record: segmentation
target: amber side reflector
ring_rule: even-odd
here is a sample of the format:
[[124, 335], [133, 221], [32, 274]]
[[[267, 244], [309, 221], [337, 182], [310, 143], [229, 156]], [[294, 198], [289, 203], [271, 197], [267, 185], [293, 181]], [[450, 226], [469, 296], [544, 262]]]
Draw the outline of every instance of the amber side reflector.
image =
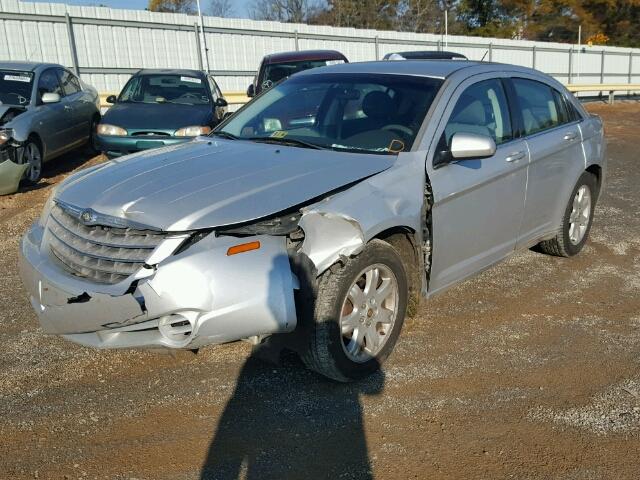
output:
[[229, 248], [227, 252], [227, 256], [235, 255], [246, 252], [259, 249], [261, 245], [259, 241], [255, 241], [247, 243], [236, 245]]

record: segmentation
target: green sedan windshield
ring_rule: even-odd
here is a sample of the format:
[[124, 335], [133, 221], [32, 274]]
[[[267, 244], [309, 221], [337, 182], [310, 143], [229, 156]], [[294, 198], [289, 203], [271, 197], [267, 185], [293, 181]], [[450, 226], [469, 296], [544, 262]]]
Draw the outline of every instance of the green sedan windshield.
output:
[[145, 103], [168, 103], [190, 105], [201, 105], [210, 103], [210, 94], [203, 78], [186, 75], [143, 74], [132, 77], [124, 88], [118, 100], [120, 102]]

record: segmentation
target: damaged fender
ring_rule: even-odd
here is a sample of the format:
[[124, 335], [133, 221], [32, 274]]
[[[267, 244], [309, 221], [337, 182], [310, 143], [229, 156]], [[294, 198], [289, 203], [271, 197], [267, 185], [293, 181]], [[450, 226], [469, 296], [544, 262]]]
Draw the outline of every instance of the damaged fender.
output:
[[426, 176], [424, 165], [425, 151], [402, 153], [392, 161], [393, 165], [381, 175], [370, 176], [350, 188], [303, 209], [299, 225], [305, 233], [305, 239], [300, 251], [306, 254], [315, 266], [319, 275], [342, 257], [357, 255], [371, 239], [385, 230], [401, 227], [415, 231], [417, 243], [421, 242], [421, 234], [423, 227], [423, 211]]
[[314, 264], [319, 274], [327, 269], [341, 257], [347, 257], [358, 254], [364, 247], [365, 243], [364, 234], [358, 222], [351, 218], [331, 213], [316, 212], [312, 211], [302, 217], [299, 225], [305, 233], [305, 240], [301, 250]]
[[29, 165], [25, 164], [19, 165], [8, 159], [1, 163], [0, 164], [0, 195], [5, 195], [15, 193], [18, 189], [19, 183]]

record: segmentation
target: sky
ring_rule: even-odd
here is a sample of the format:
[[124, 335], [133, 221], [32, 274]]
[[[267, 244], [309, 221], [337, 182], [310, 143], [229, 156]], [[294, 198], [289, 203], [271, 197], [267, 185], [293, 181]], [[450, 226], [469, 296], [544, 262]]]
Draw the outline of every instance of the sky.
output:
[[[102, 5], [113, 8], [142, 9], [146, 8], [149, 0], [29, 0], [32, 1], [49, 1], [57, 3], [63, 3], [71, 5]], [[250, 0], [232, 0], [232, 4], [234, 5], [234, 16], [239, 17], [247, 17], [247, 5]], [[208, 0], [201, 0], [201, 5], [204, 14], [206, 11]]]

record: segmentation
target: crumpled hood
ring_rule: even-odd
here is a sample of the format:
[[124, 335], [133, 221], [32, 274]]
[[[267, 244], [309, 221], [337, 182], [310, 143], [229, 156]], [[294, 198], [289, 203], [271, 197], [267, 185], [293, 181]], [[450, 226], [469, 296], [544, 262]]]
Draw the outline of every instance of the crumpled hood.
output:
[[186, 126], [201, 125], [209, 125], [213, 117], [213, 107], [209, 105], [188, 105], [165, 103], [152, 103], [148, 104], [140, 103], [118, 103], [108, 109], [102, 119], [102, 123], [115, 125], [126, 129], [165, 130], [175, 130]]
[[82, 175], [74, 176], [61, 186], [57, 195], [58, 199], [81, 208], [91, 208], [99, 213], [123, 218], [167, 231], [180, 231], [214, 227], [242, 223], [271, 215], [295, 206], [351, 183], [380, 172], [391, 167], [394, 157], [381, 155], [349, 153], [272, 145], [244, 141], [202, 137], [190, 143], [143, 152], [111, 161]]
[[[18, 114], [22, 113], [27, 109], [22, 106], [10, 105], [0, 104], [0, 127], [7, 123]], [[3, 118], [7, 112], [11, 111], [12, 109], [16, 115], [9, 115], [7, 119]]]

